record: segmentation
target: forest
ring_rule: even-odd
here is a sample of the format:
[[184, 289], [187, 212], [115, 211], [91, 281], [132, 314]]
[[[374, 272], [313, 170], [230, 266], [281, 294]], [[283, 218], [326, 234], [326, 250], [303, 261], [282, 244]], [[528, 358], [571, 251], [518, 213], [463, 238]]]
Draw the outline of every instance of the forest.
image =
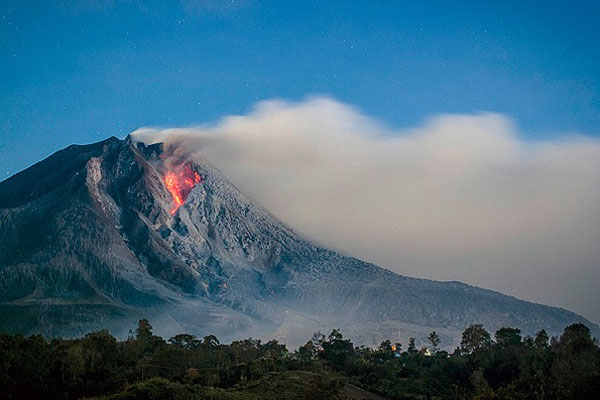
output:
[[[273, 399], [597, 399], [600, 392], [600, 347], [584, 324], [566, 326], [561, 336], [549, 338], [543, 329], [533, 337], [525, 336], [517, 328], [501, 328], [493, 336], [480, 325], [471, 325], [463, 331], [461, 345], [451, 352], [439, 349], [440, 337], [433, 331], [428, 338], [428, 348], [418, 349], [412, 337], [407, 344], [384, 341], [376, 348], [356, 346], [336, 329], [326, 336], [318, 332], [304, 345], [293, 351], [274, 340], [263, 343], [259, 340], [249, 339], [223, 344], [214, 336], [199, 338], [183, 333], [166, 340], [154, 334], [148, 320], [140, 320], [137, 329], [131, 331], [128, 340], [119, 341], [106, 330], [90, 333], [81, 338], [46, 340], [43, 336], [0, 335], [0, 399], [94, 399], [98, 400]], [[348, 387], [363, 391], [363, 398], [349, 392]]]

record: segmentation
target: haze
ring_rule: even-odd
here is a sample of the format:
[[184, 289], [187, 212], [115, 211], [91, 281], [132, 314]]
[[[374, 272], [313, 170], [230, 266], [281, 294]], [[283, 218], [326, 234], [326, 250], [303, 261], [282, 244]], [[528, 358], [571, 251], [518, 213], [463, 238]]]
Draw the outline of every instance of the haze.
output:
[[182, 141], [180, 151], [212, 160], [241, 189], [300, 232], [326, 245], [408, 275], [471, 283], [529, 299], [572, 309], [600, 323], [599, 177], [600, 103], [600, 8], [596, 1], [551, 2], [452, 2], [436, 0], [413, 2], [334, 1], [184, 0], [165, 2], [133, 0], [3, 0], [0, 9], [0, 175], [4, 180], [69, 144], [93, 143], [114, 135], [121, 138], [143, 126], [162, 127], [144, 132], [150, 141], [177, 130], [171, 141]]
[[600, 316], [596, 293], [600, 292], [600, 201], [600, 139], [570, 134], [567, 138], [551, 140], [525, 140], [510, 117], [492, 113], [433, 116], [420, 126], [398, 131], [362, 113], [356, 108], [327, 97], [314, 97], [298, 103], [275, 100], [260, 102], [248, 115], [226, 116], [214, 125], [182, 128], [142, 128], [133, 133], [134, 139], [150, 143], [164, 140], [179, 155], [206, 159], [223, 171], [235, 185], [293, 228], [322, 244], [406, 275], [442, 280], [457, 280], [496, 290], [529, 300], [566, 307], [599, 322]]

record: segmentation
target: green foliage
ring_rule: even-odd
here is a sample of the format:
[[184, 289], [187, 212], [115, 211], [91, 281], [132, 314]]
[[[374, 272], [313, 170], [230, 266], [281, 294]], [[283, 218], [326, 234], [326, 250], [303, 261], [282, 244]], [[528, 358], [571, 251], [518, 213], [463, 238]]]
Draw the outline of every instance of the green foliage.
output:
[[432, 350], [435, 354], [437, 352], [439, 344], [440, 344], [441, 340], [439, 336], [435, 331], [432, 331], [430, 335], [428, 336], [428, 340], [431, 344], [432, 346]]
[[354, 347], [351, 341], [343, 338], [342, 334], [337, 330], [335, 328], [325, 341], [321, 342], [322, 350], [319, 354], [319, 357], [327, 362], [336, 369], [342, 368], [354, 355]]
[[497, 344], [504, 347], [511, 346], [517, 346], [521, 344], [521, 333], [519, 329], [511, 328], [501, 328], [496, 332], [495, 336]]
[[401, 344], [385, 340], [376, 348], [356, 347], [336, 329], [327, 336], [319, 333], [291, 354], [284, 345], [274, 340], [265, 343], [251, 338], [222, 345], [214, 335], [200, 339], [184, 333], [166, 340], [154, 335], [148, 321], [141, 320], [134, 336], [120, 343], [107, 331], [93, 332], [80, 339], [55, 339], [49, 342], [40, 336], [0, 335], [0, 385], [3, 399], [23, 399], [93, 398], [102, 400], [167, 399], [341, 399], [343, 390], [350, 390], [346, 382], [391, 399], [595, 399], [600, 391], [600, 350], [586, 326], [579, 324], [569, 325], [560, 337], [549, 341], [546, 332], [541, 330], [533, 337], [523, 337], [517, 328], [502, 328], [495, 333], [495, 342], [482, 325], [471, 325], [463, 334], [460, 348], [452, 354], [439, 350], [439, 337], [433, 332], [428, 338], [434, 350], [432, 357], [417, 352], [414, 339], [409, 342], [407, 351], [401, 353]]
[[533, 343], [535, 347], [540, 348], [546, 348], [548, 345], [548, 341], [549, 339], [547, 334], [545, 330], [543, 329], [537, 333]]
[[483, 325], [477, 324], [468, 327], [463, 333], [461, 342], [460, 349], [463, 354], [470, 354], [479, 352], [487, 350], [490, 346], [492, 342], [490, 334], [486, 331]]
[[162, 378], [153, 378], [147, 381], [135, 383], [131, 385], [127, 385], [122, 391], [105, 397], [97, 397], [89, 400], [135, 400], [139, 399], [150, 400], [175, 400], [202, 399], [197, 392], [188, 386], [177, 382], [171, 382]]
[[416, 338], [412, 337], [409, 339], [409, 343], [407, 351], [410, 353], [414, 353], [417, 351], [415, 343], [415, 339]]
[[246, 386], [226, 389], [205, 387], [198, 385], [191, 385], [174, 382], [161, 378], [153, 378], [147, 381], [128, 385], [120, 392], [103, 397], [89, 398], [88, 400], [233, 400], [282, 400], [303, 399], [326, 400], [336, 398], [338, 390], [343, 386], [342, 382], [336, 377], [329, 374], [317, 374], [301, 371], [292, 371], [281, 373], [272, 373]]

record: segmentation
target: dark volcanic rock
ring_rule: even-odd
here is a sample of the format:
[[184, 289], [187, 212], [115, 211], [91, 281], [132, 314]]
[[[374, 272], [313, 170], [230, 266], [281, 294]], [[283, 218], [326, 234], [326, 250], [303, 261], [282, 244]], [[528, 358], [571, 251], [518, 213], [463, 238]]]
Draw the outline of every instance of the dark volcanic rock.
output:
[[124, 336], [142, 316], [150, 319], [157, 333], [167, 336], [185, 331], [200, 336], [213, 333], [226, 340], [241, 337], [274, 337], [294, 346], [308, 340], [315, 330], [327, 331], [336, 326], [359, 343], [375, 344], [386, 338], [406, 343], [411, 335], [421, 340], [434, 329], [442, 336], [446, 347], [457, 344], [462, 330], [471, 323], [483, 323], [491, 332], [503, 326], [519, 327], [529, 335], [544, 327], [550, 334], [558, 334], [568, 323], [583, 322], [597, 335], [598, 327], [578, 315], [562, 309], [536, 304], [457, 282], [440, 282], [411, 278], [318, 247], [301, 238], [239, 192], [215, 169], [206, 163], [192, 163], [203, 179], [189, 194], [184, 204], [172, 215], [173, 201], [162, 180], [167, 168], [160, 145], [147, 146], [113, 138], [87, 146], [71, 146], [0, 183], [0, 329], [12, 332], [43, 333], [49, 336], [76, 336], [95, 329], [109, 328], [117, 335]]

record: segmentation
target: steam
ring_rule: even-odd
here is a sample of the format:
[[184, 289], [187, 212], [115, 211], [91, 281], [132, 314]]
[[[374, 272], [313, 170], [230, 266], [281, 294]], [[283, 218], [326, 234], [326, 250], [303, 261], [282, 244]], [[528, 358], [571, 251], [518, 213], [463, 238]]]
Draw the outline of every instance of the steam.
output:
[[178, 156], [206, 159], [223, 171], [236, 186], [296, 230], [327, 246], [391, 269], [402, 274], [445, 280], [457, 280], [499, 290], [523, 298], [567, 307], [600, 322], [600, 313], [596, 295], [600, 290], [600, 140], [573, 134], [555, 141], [528, 141], [521, 138], [517, 128], [510, 119], [500, 114], [442, 115], [430, 119], [423, 126], [395, 131], [350, 106], [322, 96], [295, 103], [276, 100], [261, 102], [247, 115], [223, 117], [216, 125], [172, 129], [142, 128], [133, 133], [134, 139], [148, 143], [165, 141]]

